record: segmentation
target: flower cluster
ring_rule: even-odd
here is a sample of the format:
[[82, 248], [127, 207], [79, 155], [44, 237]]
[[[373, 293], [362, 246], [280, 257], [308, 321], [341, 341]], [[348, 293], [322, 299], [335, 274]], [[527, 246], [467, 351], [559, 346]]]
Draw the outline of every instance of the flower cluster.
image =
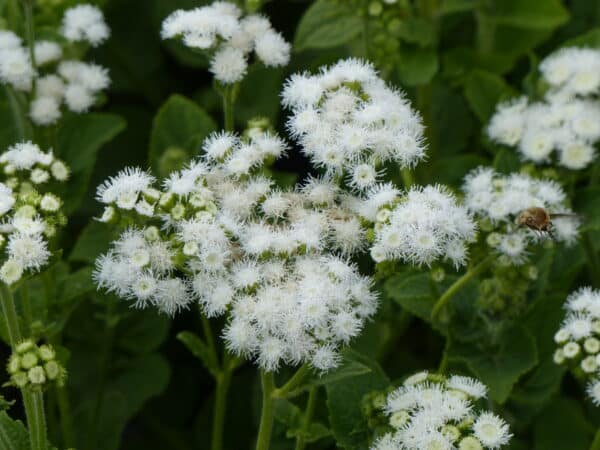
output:
[[303, 151], [317, 167], [323, 167], [329, 175], [346, 176], [349, 185], [359, 190], [366, 190], [375, 184], [379, 175], [377, 167], [390, 160], [403, 167], [412, 167], [425, 156], [423, 137], [423, 127], [420, 116], [414, 111], [402, 93], [387, 86], [370, 64], [356, 59], [347, 59], [325, 68], [318, 75], [296, 74], [287, 81], [282, 94], [282, 103], [292, 111], [287, 124], [290, 134], [298, 139]]
[[375, 234], [375, 241], [371, 249], [371, 256], [377, 262], [388, 260], [406, 260], [419, 265], [424, 264], [428, 265], [436, 259], [444, 258], [452, 262], [457, 267], [465, 264], [467, 257], [466, 243], [475, 239], [475, 225], [471, 216], [465, 207], [458, 205], [454, 196], [442, 186], [428, 186], [424, 188], [411, 188], [403, 199], [392, 205], [386, 205], [377, 212]]
[[[540, 207], [551, 213], [570, 213], [571, 211], [566, 205], [566, 196], [562, 188], [553, 181], [536, 179], [523, 174], [500, 175], [490, 168], [479, 167], [466, 176], [463, 188], [465, 195], [465, 203], [469, 210], [479, 219], [480, 228], [487, 233], [486, 240], [487, 244], [498, 252], [506, 263], [521, 264], [527, 260], [527, 246], [541, 237], [530, 229], [519, 227], [514, 223], [517, 216], [526, 209], [533, 207]], [[556, 219], [552, 223], [553, 235], [556, 240], [571, 244], [578, 236], [578, 221], [575, 216]]]
[[66, 218], [61, 210], [62, 202], [60, 198], [51, 192], [43, 192], [44, 185], [51, 180], [64, 181], [68, 178], [69, 172], [67, 166], [50, 152], [45, 153], [36, 145], [29, 142], [17, 143], [0, 156], [0, 169], [6, 178], [0, 185], [0, 216], [2, 220], [0, 227], [0, 244], [5, 250], [5, 260], [0, 269], [0, 280], [9, 285], [19, 280], [26, 270], [37, 271], [48, 262], [50, 255], [47, 240], [55, 236], [57, 227], [62, 226], [66, 223]]
[[23, 46], [22, 40], [17, 35], [10, 31], [6, 30], [0, 30], [0, 81], [4, 84], [8, 84], [14, 89], [21, 91], [31, 91], [33, 79], [36, 75], [36, 71], [31, 60], [30, 54], [27, 48]]
[[110, 30], [106, 24], [104, 18], [102, 11], [96, 6], [88, 4], [80, 4], [69, 9], [65, 12], [62, 22], [61, 33], [69, 42], [85, 42], [94, 47], [96, 47], [106, 41], [110, 35]]
[[560, 328], [553, 338], [559, 347], [554, 354], [554, 363], [559, 364], [566, 364], [574, 370], [574, 372], [590, 382], [588, 386], [588, 393], [594, 404], [600, 405], [600, 382], [599, 378], [600, 366], [600, 291], [585, 287], [571, 293], [567, 299], [565, 306], [567, 313]]
[[268, 18], [255, 14], [242, 17], [242, 11], [233, 3], [218, 0], [210, 5], [187, 10], [176, 10], [163, 21], [161, 33], [163, 39], [180, 38], [186, 46], [208, 52], [211, 56], [210, 71], [218, 81], [224, 84], [238, 83], [246, 74], [248, 69], [248, 61], [252, 52], [266, 67], [282, 67], [289, 62], [291, 46], [272, 26]]
[[55, 124], [62, 116], [61, 106], [64, 104], [68, 110], [78, 113], [86, 112], [96, 103], [99, 93], [107, 88], [111, 82], [106, 69], [96, 64], [70, 59], [63, 59], [63, 55], [74, 53], [69, 48], [72, 43], [84, 41], [93, 46], [99, 45], [108, 37], [109, 31], [101, 12], [97, 7], [89, 5], [79, 5], [67, 10], [64, 15], [61, 32], [67, 42], [44, 40], [35, 41], [33, 49], [34, 61], [32, 61], [29, 51], [17, 35], [9, 31], [0, 31], [0, 80], [16, 89], [30, 93], [29, 116], [36, 125], [45, 126]]
[[98, 285], [125, 298], [132, 298], [138, 307], [153, 305], [171, 315], [196, 300], [208, 316], [229, 315], [224, 337], [231, 351], [257, 360], [261, 367], [273, 371], [283, 362], [294, 364], [308, 362], [321, 371], [337, 365], [339, 347], [358, 334], [364, 321], [376, 311], [377, 301], [368, 278], [362, 277], [350, 262], [333, 254], [335, 250], [348, 254], [362, 247], [360, 221], [335, 204], [336, 187], [321, 180], [313, 179], [297, 189], [284, 191], [274, 187], [273, 182], [260, 174], [262, 165], [285, 152], [285, 143], [272, 134], [264, 133], [242, 139], [230, 133], [219, 133], [211, 136], [204, 142], [204, 157], [184, 169], [171, 174], [157, 190], [152, 176], [138, 169], [127, 169], [98, 188], [98, 199], [107, 205], [102, 221], [113, 222], [128, 216], [137, 226], [126, 230], [108, 252], [98, 260], [95, 276]]
[[544, 79], [550, 86], [543, 100], [531, 101], [523, 97], [500, 103], [487, 129], [488, 134], [493, 141], [510, 146], [516, 146], [523, 159], [538, 164], [550, 162], [553, 152], [557, 152], [559, 165], [572, 170], [584, 169], [594, 160], [596, 153], [594, 146], [600, 139], [600, 101], [596, 98], [600, 91], [600, 51], [590, 49], [568, 48], [559, 51], [549, 56], [541, 63], [540, 68]]
[[463, 376], [447, 377], [420, 372], [408, 378], [403, 385], [388, 395], [383, 409], [388, 418], [393, 431], [382, 436], [372, 445], [371, 450], [447, 450], [455, 449], [468, 450], [498, 449], [508, 444], [511, 437], [508, 426], [503, 419], [488, 411], [483, 411], [476, 407], [476, 401], [486, 398], [487, 388], [477, 380]]
[[40, 389], [46, 386], [50, 383], [55, 383], [59, 386], [63, 386], [66, 375], [66, 371], [56, 359], [56, 353], [52, 346], [48, 345], [37, 346], [32, 340], [25, 340], [17, 345], [7, 364], [7, 370], [10, 376], [10, 380], [11, 384], [21, 389], [26, 388]]

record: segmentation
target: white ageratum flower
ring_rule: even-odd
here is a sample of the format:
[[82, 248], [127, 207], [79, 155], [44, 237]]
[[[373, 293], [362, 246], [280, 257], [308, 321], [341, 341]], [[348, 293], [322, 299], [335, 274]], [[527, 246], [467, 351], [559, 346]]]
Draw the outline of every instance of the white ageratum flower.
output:
[[330, 67], [324, 67], [317, 75], [295, 74], [287, 80], [282, 95], [282, 104], [292, 112], [287, 125], [292, 135], [298, 139], [303, 151], [315, 165], [322, 167], [330, 174], [348, 173], [352, 186], [361, 190], [367, 189], [375, 182], [376, 174], [369, 166], [377, 166], [387, 161], [392, 161], [403, 167], [412, 167], [425, 156], [421, 118], [411, 107], [403, 93], [387, 86], [370, 64], [356, 59], [348, 59], [339, 62]]
[[281, 35], [273, 29], [269, 20], [265, 17], [257, 15], [242, 16], [242, 11], [232, 2], [217, 1], [209, 5], [187, 10], [177, 10], [170, 14], [162, 23], [161, 35], [163, 39], [180, 38], [187, 47], [198, 49], [208, 52], [211, 56], [210, 70], [218, 81], [224, 84], [232, 84], [240, 81], [246, 75], [249, 59], [253, 51], [259, 61], [268, 67], [280, 67], [288, 64], [290, 56], [291, 46]]
[[115, 177], [111, 177], [98, 187], [96, 197], [100, 202], [108, 205], [115, 203], [119, 208], [132, 210], [134, 208], [139, 198], [140, 194], [149, 189], [155, 180], [153, 176], [137, 168], [127, 168], [119, 172]]
[[0, 82], [11, 85], [15, 89], [21, 91], [31, 91], [33, 81], [36, 75], [36, 71], [32, 64], [29, 52], [25, 47], [14, 47], [0, 48]]
[[110, 35], [110, 30], [106, 24], [104, 18], [102, 11], [96, 6], [88, 4], [83, 4], [72, 7], [66, 10], [63, 17], [61, 32], [66, 39], [73, 42], [86, 42], [95, 47], [107, 40]]
[[388, 395], [382, 409], [394, 431], [385, 434], [373, 443], [370, 450], [477, 449], [499, 449], [507, 445], [511, 437], [507, 424], [499, 417], [490, 412], [480, 410], [476, 405], [476, 401], [485, 397], [487, 388], [477, 380], [462, 376], [453, 376], [448, 379], [439, 375], [430, 375], [425, 371], [408, 378], [402, 385]]
[[[202, 157], [170, 175], [156, 188], [150, 175], [138, 169], [128, 169], [103, 183], [98, 189], [97, 199], [108, 206], [101, 220], [108, 222], [115, 220], [119, 208], [138, 224], [125, 232], [97, 262], [94, 277], [100, 287], [132, 301], [134, 307], [154, 307], [170, 315], [196, 301], [208, 317], [226, 316], [226, 325], [223, 336], [230, 351], [256, 361], [265, 370], [273, 371], [284, 364], [309, 364], [320, 372], [339, 365], [341, 348], [359, 334], [365, 322], [377, 310], [377, 296], [372, 290], [370, 279], [362, 276], [346, 258], [364, 248], [365, 234], [358, 215], [348, 206], [353, 200], [343, 195], [339, 187], [327, 178], [311, 179], [296, 189], [282, 190], [262, 174], [265, 163], [284, 154], [287, 146], [279, 137], [266, 131], [241, 137], [228, 133], [215, 133], [204, 141]], [[142, 201], [151, 206], [143, 217], [128, 212], [139, 208]], [[384, 199], [389, 197], [382, 189], [377, 191]]]
[[[514, 264], [521, 264], [526, 260], [528, 245], [539, 240], [540, 236], [528, 228], [518, 228], [514, 221], [521, 212], [533, 207], [542, 207], [550, 213], [571, 213], [571, 209], [566, 206], [566, 194], [560, 185], [553, 181], [533, 178], [524, 174], [500, 175], [490, 168], [481, 167], [470, 172], [465, 178], [463, 189], [466, 207], [479, 219], [491, 223], [494, 229], [487, 239], [488, 244]], [[579, 220], [574, 217], [563, 217], [553, 220], [553, 235], [556, 240], [571, 244], [577, 239]]]
[[467, 253], [466, 244], [474, 239], [476, 228], [472, 217], [465, 207], [458, 205], [455, 198], [446, 188], [439, 186], [428, 186], [424, 188], [411, 188], [403, 199], [392, 206], [383, 206], [383, 210], [387, 210], [390, 214], [380, 214], [381, 221], [376, 228], [375, 240], [373, 246], [375, 257], [379, 260], [403, 260], [419, 265], [429, 265], [436, 259], [445, 258], [457, 267], [465, 264]]
[[570, 47], [558, 50], [547, 57], [541, 62], [539, 68], [543, 78], [551, 86], [553, 90], [559, 90], [578, 95], [582, 95], [597, 94], [600, 90], [600, 51], [592, 48], [584, 48]]
[[600, 290], [594, 290], [589, 287], [583, 287], [569, 295], [565, 303], [566, 316], [554, 337], [557, 347], [553, 359], [556, 364], [565, 364], [583, 374], [590, 382], [587, 391], [593, 403], [599, 405], [599, 393], [597, 377], [598, 368], [600, 364]]
[[529, 102], [527, 98], [523, 97], [498, 104], [496, 111], [487, 128], [488, 135], [492, 141], [505, 145], [516, 147], [522, 159], [538, 164], [554, 163], [572, 170], [580, 170], [590, 165], [596, 157], [595, 145], [600, 139], [600, 102], [596, 96], [600, 91], [600, 51], [595, 49], [565, 48], [550, 55], [540, 63], [540, 70], [544, 79], [550, 87], [543, 100]]

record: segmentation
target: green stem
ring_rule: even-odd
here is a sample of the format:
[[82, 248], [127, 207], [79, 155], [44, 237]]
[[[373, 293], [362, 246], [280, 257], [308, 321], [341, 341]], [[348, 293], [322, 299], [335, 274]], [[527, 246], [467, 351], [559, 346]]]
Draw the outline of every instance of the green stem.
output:
[[31, 450], [47, 450], [46, 427], [46, 423], [44, 409], [44, 403], [43, 392], [39, 390], [23, 389], [22, 391], [26, 414], [29, 434], [30, 438]]
[[219, 362], [217, 354], [216, 346], [211, 327], [209, 319], [200, 311], [200, 315], [201, 319], [203, 332], [205, 339], [210, 351], [210, 356], [213, 363], [213, 367], [219, 367]]
[[290, 396], [305, 380], [310, 374], [310, 369], [308, 365], [305, 364], [300, 367], [292, 377], [282, 387], [274, 389], [273, 396], [276, 398], [285, 398]]
[[0, 300], [2, 304], [2, 310], [5, 321], [10, 344], [13, 350], [22, 339], [18, 318], [12, 293], [7, 285], [3, 283], [0, 283]]
[[67, 389], [63, 387], [56, 387], [56, 395], [60, 418], [61, 431], [64, 445], [67, 448], [74, 448], [75, 444], [73, 423], [72, 419], [70, 402]]
[[235, 84], [230, 86], [226, 86], [223, 90], [223, 95], [222, 93], [223, 100], [224, 126], [226, 131], [234, 131], [235, 127], [234, 114], [235, 92], [236, 88]]
[[269, 450], [273, 424], [274, 414], [274, 398], [273, 394], [275, 389], [274, 376], [272, 372], [266, 372], [261, 369], [262, 401], [262, 409], [258, 435], [256, 445], [256, 450]]
[[494, 49], [495, 29], [495, 25], [492, 20], [491, 21], [484, 10], [480, 9], [475, 14], [477, 26], [477, 49], [480, 54], [489, 54]]
[[20, 297], [21, 303], [24, 319], [25, 330], [25, 334], [31, 335], [31, 326], [33, 319], [33, 315], [29, 292], [27, 281], [21, 286], [20, 293]]
[[233, 372], [235, 369], [235, 365], [226, 352], [223, 359], [223, 368], [216, 378], [216, 385], [215, 402], [213, 414], [212, 442], [211, 449], [213, 450], [221, 450], [223, 447], [223, 435], [227, 404], [227, 397]]
[[25, 23], [25, 28], [26, 38], [29, 50], [31, 60], [33, 68], [35, 69], [37, 68], [34, 49], [35, 43], [35, 35], [33, 13], [34, 0], [22, 0], [24, 13]]
[[296, 440], [295, 450], [304, 450], [306, 443], [306, 434], [309, 426], [312, 420], [316, 404], [317, 397], [318, 391], [318, 386], [312, 386], [309, 391], [309, 393], [305, 412], [299, 433]]
[[583, 232], [581, 236], [582, 243], [588, 260], [588, 266], [591, 278], [591, 282], [594, 287], [598, 287], [600, 280], [600, 260], [596, 249], [593, 241], [589, 233], [590, 232]]
[[432, 319], [434, 322], [443, 308], [467, 283], [473, 278], [483, 272], [494, 259], [494, 255], [489, 255], [475, 266], [471, 268], [461, 277], [452, 284], [437, 301], [432, 310]]
[[414, 183], [413, 175], [412, 174], [409, 168], [402, 168], [400, 171], [402, 179], [405, 189], [409, 189]]
[[[26, 414], [30, 438], [31, 450], [47, 450], [46, 441], [46, 425], [42, 390], [21, 389]], [[13, 350], [22, 338], [17, 314], [12, 293], [6, 284], [0, 282], [0, 294], [2, 306], [2, 310], [11, 346]]]
[[14, 125], [15, 125], [16, 134], [19, 140], [26, 140], [29, 136], [27, 119], [24, 112], [25, 111], [16, 93], [12, 87], [8, 85], [4, 85], [5, 90], [7, 99], [12, 113]]

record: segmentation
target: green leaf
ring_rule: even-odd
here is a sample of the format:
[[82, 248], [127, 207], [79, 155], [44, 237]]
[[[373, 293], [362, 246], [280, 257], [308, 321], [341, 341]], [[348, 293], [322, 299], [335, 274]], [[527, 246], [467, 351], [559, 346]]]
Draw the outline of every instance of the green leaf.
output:
[[443, 0], [440, 7], [440, 14], [449, 14], [453, 13], [469, 11], [475, 8], [478, 4], [478, 0]]
[[585, 33], [568, 40], [563, 43], [561, 47], [569, 47], [573, 46], [599, 48], [600, 50], [600, 28], [595, 28]]
[[407, 274], [399, 274], [391, 277], [384, 283], [384, 290], [387, 295], [401, 306], [413, 314], [425, 320], [430, 320], [431, 315], [431, 311], [436, 300], [432, 294], [431, 289], [431, 280], [429, 274], [425, 273], [411, 275]]
[[183, 343], [190, 352], [202, 362], [212, 375], [216, 377], [219, 371], [219, 365], [217, 360], [215, 359], [214, 354], [203, 340], [194, 333], [189, 331], [184, 331], [177, 334], [177, 339]]
[[302, 17], [297, 27], [294, 42], [294, 46], [297, 51], [309, 49], [321, 49], [339, 46], [347, 43], [362, 33], [363, 25], [361, 18], [355, 14], [355, 10], [342, 2], [338, 2], [333, 0], [318, 0], [310, 6]]
[[574, 399], [558, 398], [550, 403], [537, 419], [533, 429], [534, 443], [534, 450], [588, 450], [592, 441], [595, 431], [594, 427], [586, 420], [581, 406]]
[[568, 20], [569, 16], [568, 10], [563, 6], [561, 0], [503, 0], [494, 3], [494, 8], [489, 17], [498, 25], [505, 25], [523, 28], [544, 29], [552, 29], [564, 23]]
[[[154, 119], [150, 139], [149, 162], [154, 173], [160, 176], [164, 176], [180, 167], [191, 158], [199, 153], [201, 142], [218, 127], [213, 120], [202, 108], [192, 101], [180, 95], [174, 94], [160, 108]], [[168, 160], [171, 155], [177, 153], [177, 158], [175, 162]]]
[[76, 210], [86, 194], [92, 172], [94, 168], [99, 150], [121, 132], [125, 129], [126, 123], [121, 117], [112, 114], [98, 113], [90, 113], [81, 115], [70, 115], [65, 118], [57, 136], [57, 144], [55, 149], [57, 156], [65, 161], [71, 170], [71, 175], [65, 187], [61, 187], [62, 197], [65, 201], [65, 209], [68, 214]]
[[363, 450], [369, 447], [367, 443], [370, 433], [362, 413], [361, 408], [363, 397], [370, 392], [384, 389], [391, 383], [377, 363], [366, 356], [359, 355], [360, 362], [370, 368], [371, 372], [367, 374], [348, 378], [326, 385], [327, 397], [327, 404], [329, 415], [329, 422], [338, 447], [353, 450]]
[[1, 411], [0, 414], [0, 449], [5, 450], [29, 450], [30, 448], [28, 432], [22, 422], [11, 419], [5, 411]]
[[0, 92], [0, 117], [2, 117], [0, 124], [0, 148], [3, 152], [9, 146], [24, 139], [31, 139], [33, 135], [33, 130], [27, 116], [26, 101], [23, 93], [17, 92], [11, 88], [5, 85]]
[[65, 305], [97, 289], [92, 280], [93, 267], [85, 267], [75, 272], [70, 273], [63, 277], [59, 280], [57, 289], [58, 293], [56, 299], [59, 304]]
[[504, 403], [508, 397], [514, 385], [520, 377], [536, 365], [538, 361], [538, 354], [534, 338], [528, 330], [522, 326], [517, 325], [505, 329], [499, 337], [499, 345], [495, 348], [483, 348], [476, 342], [459, 342], [455, 340], [450, 341], [448, 356], [449, 360], [463, 361], [469, 368], [482, 382], [488, 386], [490, 398], [499, 403]]
[[171, 322], [170, 318], [158, 312], [154, 309], [149, 308], [139, 311], [135, 311], [131, 314], [120, 321], [118, 327], [118, 337], [115, 344], [120, 348], [133, 354], [140, 354], [149, 353], [156, 350], [167, 338]]
[[249, 71], [248, 75], [242, 80], [235, 107], [236, 121], [244, 124], [249, 120], [256, 117], [266, 117], [270, 120], [271, 124], [276, 124], [280, 110], [279, 98], [279, 94], [283, 79], [283, 70], [264, 67], [260, 67], [253, 70]]
[[397, 69], [398, 74], [402, 83], [408, 86], [413, 86], [425, 84], [431, 81], [437, 72], [439, 67], [437, 52], [434, 49], [404, 48], [398, 53], [400, 54]]
[[348, 378], [367, 374], [372, 372], [372, 368], [365, 364], [363, 356], [351, 349], [345, 349], [342, 353], [343, 363], [338, 367], [322, 376], [312, 378], [309, 384], [318, 385], [322, 385], [335, 383]]
[[600, 186], [591, 186], [579, 190], [575, 198], [575, 210], [583, 217], [582, 231], [600, 231]]
[[515, 91], [499, 76], [491, 73], [480, 70], [474, 70], [468, 76], [465, 83], [465, 95], [471, 107], [482, 123], [486, 123], [495, 111], [497, 103], [510, 97], [515, 95]]
[[315, 442], [326, 437], [331, 435], [331, 431], [321, 423], [315, 422], [310, 423], [306, 430], [302, 431], [304, 412], [298, 407], [290, 401], [283, 399], [275, 399], [275, 419], [285, 425], [287, 429], [286, 434], [286, 438], [295, 438], [303, 434], [307, 443]]
[[108, 225], [104, 223], [96, 221], [91, 221], [81, 232], [69, 256], [69, 260], [73, 262], [81, 262], [90, 264], [94, 264], [97, 257], [103, 252], [107, 250], [109, 243], [112, 239], [113, 235], [113, 229]]
[[402, 21], [394, 31], [400, 38], [406, 42], [424, 47], [430, 46], [434, 43], [436, 35], [431, 21], [422, 18], [414, 17], [408, 17]]
[[521, 165], [521, 161], [517, 153], [517, 150], [513, 148], [501, 148], [495, 156], [493, 165], [495, 170], [501, 173], [505, 174], [509, 174], [518, 171]]

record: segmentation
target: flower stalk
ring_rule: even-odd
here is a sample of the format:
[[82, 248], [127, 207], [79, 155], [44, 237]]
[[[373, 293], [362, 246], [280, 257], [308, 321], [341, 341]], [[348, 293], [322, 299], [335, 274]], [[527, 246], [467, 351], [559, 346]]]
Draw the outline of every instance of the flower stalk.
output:
[[305, 412], [300, 430], [296, 440], [295, 450], [304, 450], [306, 445], [306, 434], [309, 426], [312, 420], [316, 404], [318, 391], [318, 386], [312, 386], [309, 391], [309, 393]]
[[493, 260], [495, 256], [493, 255], [489, 255], [475, 266], [471, 268], [462, 276], [451, 285], [438, 300], [434, 306], [431, 315], [432, 321], [436, 321], [441, 311], [448, 302], [472, 279], [477, 276], [485, 270]]
[[274, 376], [272, 372], [261, 370], [262, 402], [262, 410], [256, 446], [256, 450], [269, 450], [274, 417], [274, 398], [273, 394], [275, 390]]

